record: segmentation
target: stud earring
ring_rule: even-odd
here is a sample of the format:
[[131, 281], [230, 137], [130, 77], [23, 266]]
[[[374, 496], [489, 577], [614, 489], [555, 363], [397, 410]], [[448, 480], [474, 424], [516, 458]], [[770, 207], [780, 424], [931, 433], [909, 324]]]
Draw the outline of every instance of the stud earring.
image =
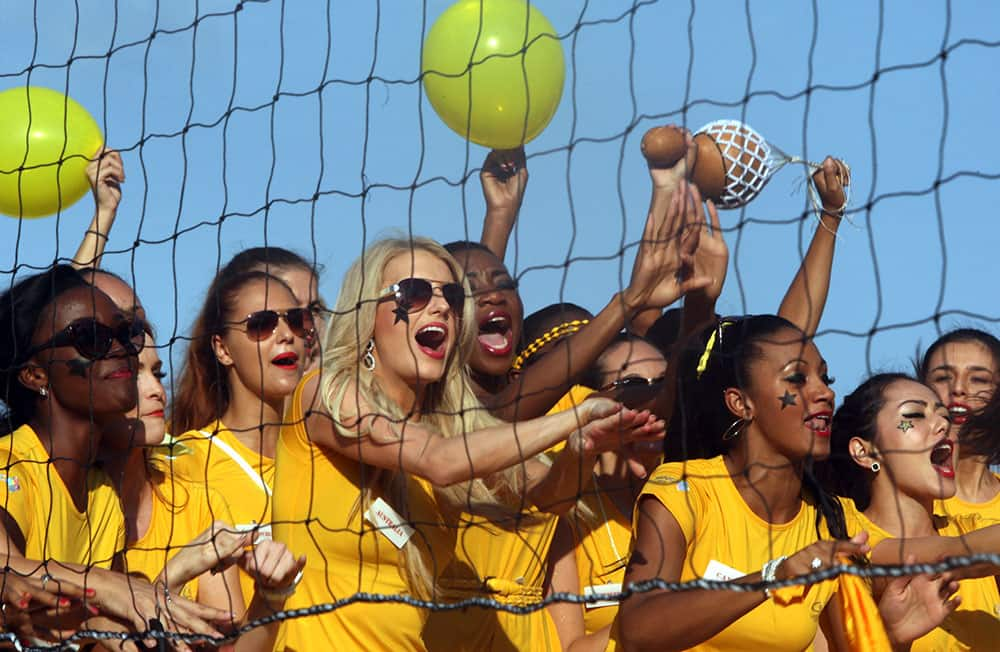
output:
[[44, 386], [38, 389], [39, 393], [42, 398], [47, 398], [48, 394], [48, 389]]
[[871, 467], [870, 467], [872, 472], [877, 474], [880, 470], [880, 463], [876, 461], [877, 462], [872, 462]]

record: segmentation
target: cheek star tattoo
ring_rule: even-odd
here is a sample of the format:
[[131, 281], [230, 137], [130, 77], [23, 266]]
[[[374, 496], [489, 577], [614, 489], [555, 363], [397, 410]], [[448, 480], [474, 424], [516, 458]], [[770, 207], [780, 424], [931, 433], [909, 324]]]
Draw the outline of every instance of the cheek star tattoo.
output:
[[778, 397], [781, 404], [781, 409], [783, 410], [787, 407], [796, 405], [796, 395], [792, 394], [785, 390], [783, 396]]
[[901, 420], [897, 427], [901, 431], [905, 433], [913, 427], [912, 421], [908, 420]]
[[395, 316], [394, 325], [399, 323], [401, 321], [407, 324], [409, 323], [409, 318], [408, 313], [405, 307], [401, 306], [397, 306], [393, 312]]

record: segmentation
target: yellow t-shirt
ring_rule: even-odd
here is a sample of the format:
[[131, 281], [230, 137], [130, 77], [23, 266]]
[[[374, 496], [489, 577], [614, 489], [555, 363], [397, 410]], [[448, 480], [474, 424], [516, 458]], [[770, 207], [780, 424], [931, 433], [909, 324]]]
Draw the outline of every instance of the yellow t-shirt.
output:
[[[558, 522], [557, 517], [525, 504], [520, 514], [504, 523], [494, 522], [480, 515], [464, 513], [458, 518], [458, 541], [454, 560], [442, 578], [442, 585], [459, 599], [486, 598], [515, 606], [531, 605], [542, 601], [549, 552]], [[521, 615], [501, 611], [474, 607], [461, 611], [439, 611], [431, 613], [423, 637], [430, 651], [483, 650], [538, 650], [559, 649], [560, 643], [554, 622], [545, 608]], [[577, 407], [594, 390], [583, 386], [574, 386], [549, 410], [550, 415]], [[545, 451], [552, 458], [566, 446], [564, 441]]]
[[[651, 496], [665, 506], [678, 522], [687, 542], [686, 556], [680, 580], [687, 581], [699, 578], [729, 580], [759, 571], [768, 560], [781, 556], [790, 556], [818, 540], [816, 528], [816, 508], [803, 500], [799, 513], [789, 523], [775, 524], [763, 520], [751, 510], [736, 488], [721, 456], [710, 459], [660, 465], [651, 475], [639, 497]], [[764, 602], [715, 636], [690, 649], [700, 651], [793, 651], [810, 650], [817, 631], [819, 616], [836, 590], [835, 582], [823, 582], [810, 587], [804, 595], [780, 605], [774, 598]], [[617, 634], [617, 622], [611, 633], [613, 650]], [[638, 514], [638, 507], [633, 517], [633, 527]], [[719, 600], [725, 600], [725, 593], [720, 593]]]
[[[183, 547], [208, 528], [217, 520], [232, 524], [232, 518], [228, 505], [218, 492], [211, 490], [206, 491], [203, 487], [168, 475], [156, 474], [157, 482], [153, 496], [151, 521], [145, 534], [126, 548], [125, 559], [128, 571], [141, 573], [151, 580], [155, 579], [163, 569], [167, 561], [173, 558]], [[196, 578], [183, 587], [181, 595], [196, 602], [198, 596], [198, 579]]]
[[[995, 649], [1000, 638], [1000, 595], [995, 577], [969, 578], [961, 581], [957, 595], [961, 597], [961, 603], [956, 611], [949, 615], [941, 625], [912, 644], [912, 652], [935, 652], [947, 650], [982, 650]], [[873, 550], [883, 541], [894, 537], [869, 519], [855, 508], [853, 501], [842, 499], [848, 533], [852, 536], [863, 529], [869, 533], [869, 544]], [[963, 516], [937, 517], [940, 521], [938, 531], [943, 536], [960, 536], [984, 526], [975, 514]]]
[[[300, 407], [302, 388], [313, 374], [306, 374], [293, 396], [277, 448], [277, 470], [274, 487], [273, 538], [286, 544], [295, 556], [306, 555], [308, 561], [296, 593], [285, 603], [285, 609], [299, 609], [346, 599], [360, 592], [403, 597], [412, 594], [401, 569], [402, 556], [387, 535], [364, 517], [357, 503], [364, 485], [373, 486], [379, 471], [311, 444]], [[421, 632], [427, 617], [427, 611], [401, 603], [356, 602], [322, 614], [284, 621], [275, 650], [290, 652], [304, 652], [314, 650], [422, 650]], [[405, 504], [390, 505], [415, 532], [402, 544], [423, 553], [435, 575], [448, 563], [454, 551], [454, 534], [442, 523], [432, 488], [426, 481], [410, 477], [405, 479]], [[377, 510], [377, 500], [393, 501], [378, 490], [372, 498], [372, 510]]]
[[25, 424], [0, 440], [0, 503], [18, 525], [25, 539], [24, 556], [29, 559], [44, 561], [51, 560], [110, 569], [114, 555], [125, 545], [125, 524], [118, 497], [109, 479], [103, 471], [93, 467], [88, 470], [88, 502], [84, 512], [78, 511], [59, 474], [51, 463], [47, 450], [31, 427]]
[[[575, 557], [579, 580], [579, 594], [584, 595], [607, 593], [620, 593], [629, 554], [632, 533], [630, 519], [620, 511], [612, 500], [594, 487], [579, 499], [596, 520], [589, 519], [582, 516], [567, 516], [571, 521], [571, 529], [576, 540]], [[613, 623], [618, 607], [618, 601], [602, 601], [583, 605], [586, 634], [591, 634]]]
[[[245, 445], [219, 420], [199, 430], [190, 431], [177, 438], [192, 451], [174, 458], [170, 462], [169, 469], [176, 477], [185, 479], [205, 490], [210, 489], [222, 494], [229, 507], [235, 527], [240, 530], [259, 528], [258, 537], [270, 538], [270, 531], [272, 500], [271, 495], [275, 474], [274, 460], [254, 451]], [[240, 581], [244, 597], [248, 606], [254, 593], [254, 579], [241, 570]]]
[[988, 501], [981, 503], [968, 502], [960, 499], [956, 496], [944, 501], [935, 501], [934, 506], [935, 513], [951, 516], [959, 516], [973, 513], [983, 520], [981, 527], [991, 524], [1000, 522], [1000, 493], [999, 493]]

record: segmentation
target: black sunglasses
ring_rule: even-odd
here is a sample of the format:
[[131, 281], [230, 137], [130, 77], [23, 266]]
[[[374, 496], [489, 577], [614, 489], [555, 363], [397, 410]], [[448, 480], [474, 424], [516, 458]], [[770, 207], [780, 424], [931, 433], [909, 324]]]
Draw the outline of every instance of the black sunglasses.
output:
[[91, 317], [73, 322], [46, 342], [29, 350], [29, 357], [47, 349], [67, 346], [71, 346], [83, 357], [90, 360], [97, 360], [107, 358], [116, 340], [124, 347], [127, 355], [136, 355], [143, 349], [145, 342], [145, 323], [139, 319], [121, 321], [113, 327], [108, 326]]
[[618, 379], [600, 388], [601, 392], [609, 391], [648, 388], [656, 388], [663, 383], [665, 379], [665, 374], [654, 378], [648, 378], [636, 376], [630, 376]]
[[297, 337], [305, 339], [313, 335], [315, 331], [312, 313], [309, 308], [294, 308], [286, 311], [264, 310], [253, 312], [244, 319], [236, 323], [245, 325], [245, 332], [249, 339], [259, 342], [268, 339], [276, 330], [280, 319], [284, 319], [292, 333]]
[[[406, 278], [382, 290], [379, 294], [379, 302], [388, 299], [394, 299], [398, 306], [410, 313], [422, 310], [430, 302], [435, 290], [430, 280], [420, 278]], [[465, 300], [465, 294], [463, 286], [453, 282], [440, 285], [442, 295], [452, 310], [460, 315], [463, 309]]]

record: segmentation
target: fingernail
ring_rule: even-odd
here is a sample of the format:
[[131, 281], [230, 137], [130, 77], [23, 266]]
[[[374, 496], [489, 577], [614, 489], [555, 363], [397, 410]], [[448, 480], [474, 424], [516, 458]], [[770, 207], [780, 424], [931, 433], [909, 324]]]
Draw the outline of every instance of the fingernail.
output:
[[84, 591], [88, 597], [92, 597], [96, 595], [96, 590], [92, 588], [88, 588]]
[[86, 605], [87, 610], [93, 615], [98, 615], [100, 612], [98, 608], [92, 605], [87, 604], [89, 605]]
[[58, 605], [63, 607], [71, 605], [70, 604], [70, 600], [67, 598], [62, 597], [64, 598], [59, 598], [58, 603]]
[[27, 598], [20, 600], [18, 603], [18, 607], [21, 609], [25, 609], [29, 606], [30, 602]]

